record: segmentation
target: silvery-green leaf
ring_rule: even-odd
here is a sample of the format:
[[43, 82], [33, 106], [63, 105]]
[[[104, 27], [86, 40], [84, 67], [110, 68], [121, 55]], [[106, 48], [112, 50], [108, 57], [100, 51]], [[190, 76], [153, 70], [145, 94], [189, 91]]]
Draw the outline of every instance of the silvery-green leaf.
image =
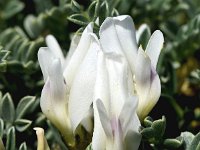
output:
[[31, 120], [23, 119], [17, 119], [15, 122], [15, 126], [18, 131], [21, 132], [22, 132], [28, 129], [30, 126], [32, 122]]
[[15, 128], [14, 127], [10, 127], [7, 132], [6, 148], [8, 150], [15, 150], [16, 141]]
[[200, 150], [200, 131], [194, 138], [191, 143], [189, 149], [190, 150]]
[[24, 142], [20, 145], [19, 150], [27, 150], [27, 147], [26, 142]]
[[88, 17], [87, 19], [84, 15], [80, 14], [74, 14], [70, 16], [69, 15], [68, 20], [69, 20], [74, 23], [79, 25], [86, 26], [89, 22]]
[[118, 13], [117, 9], [114, 8], [112, 11], [111, 15], [114, 16], [119, 16], [119, 11]]
[[38, 37], [39, 33], [40, 35], [41, 29], [41, 28], [37, 21], [37, 17], [36, 17], [32, 15], [29, 15], [25, 18], [24, 23], [24, 27], [26, 31], [31, 38], [35, 38]]
[[184, 146], [186, 150], [191, 150], [189, 149], [192, 142], [195, 136], [191, 133], [189, 132], [182, 132], [180, 136], [181, 137], [183, 137], [184, 142]]
[[16, 110], [16, 119], [22, 118], [26, 113], [28, 113], [29, 110], [32, 106], [35, 101], [35, 97], [31, 96], [27, 96], [23, 98], [22, 98], [18, 104]]
[[109, 8], [108, 3], [109, 2], [105, 1], [100, 5], [99, 12], [99, 24], [103, 24], [102, 23], [105, 19], [105, 18], [109, 16], [109, 10], [108, 6]]
[[10, 94], [8, 93], [6, 94], [5, 94], [3, 98], [2, 97], [0, 112], [1, 110], [1, 115], [2, 119], [6, 121], [13, 122], [15, 115], [15, 108], [13, 102], [13, 101]]
[[82, 7], [78, 4], [80, 3], [78, 3], [74, 0], [72, 0], [71, 3], [71, 9], [75, 12], [80, 12], [81, 9], [82, 11]]
[[90, 5], [88, 9], [88, 14], [91, 20], [97, 15], [96, 13], [95, 15], [96, 11], [95, 8], [96, 10], [97, 1], [93, 1]]
[[0, 92], [0, 102], [1, 104], [2, 95], [3, 97], [1, 90]]
[[4, 127], [4, 122], [0, 117], [0, 137], [3, 137]]

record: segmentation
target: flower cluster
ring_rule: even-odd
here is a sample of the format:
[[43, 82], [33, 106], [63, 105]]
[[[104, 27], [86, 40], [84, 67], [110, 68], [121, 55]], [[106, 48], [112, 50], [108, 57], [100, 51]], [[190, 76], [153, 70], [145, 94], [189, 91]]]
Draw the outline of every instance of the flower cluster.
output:
[[162, 33], [158, 30], [153, 33], [148, 43], [145, 52], [142, 48], [137, 46], [136, 32], [134, 28], [134, 24], [130, 16], [122, 15], [124, 16], [112, 17], [106, 18], [100, 28], [99, 35], [100, 39], [93, 32], [92, 22], [87, 26], [83, 32], [81, 37], [74, 35], [67, 57], [65, 58], [59, 45], [55, 38], [51, 35], [47, 35], [46, 42], [48, 47], [43, 47], [39, 49], [38, 56], [40, 67], [41, 67], [45, 83], [42, 91], [40, 103], [42, 111], [51, 122], [58, 128], [67, 144], [72, 147], [76, 147], [75, 134], [81, 134], [81, 130], [78, 130], [78, 126], [83, 126], [88, 133], [93, 133], [92, 142], [92, 148], [95, 150], [109, 150], [113, 149], [117, 150], [130, 149], [136, 150], [139, 146], [141, 138], [139, 131], [140, 123], [147, 115], [158, 101], [161, 91], [160, 79], [156, 71], [156, 67], [160, 52], [162, 48], [164, 40]]

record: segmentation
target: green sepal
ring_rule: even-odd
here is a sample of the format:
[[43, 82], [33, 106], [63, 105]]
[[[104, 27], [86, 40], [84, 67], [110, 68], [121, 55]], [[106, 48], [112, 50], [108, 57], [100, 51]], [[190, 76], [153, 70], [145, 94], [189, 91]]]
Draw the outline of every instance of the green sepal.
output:
[[143, 122], [145, 127], [150, 127], [152, 125], [153, 121], [153, 119], [151, 117], [147, 116], [144, 120]]
[[162, 119], [161, 119], [154, 121], [151, 122], [150, 119], [151, 121], [150, 117], [145, 118], [145, 124], [146, 128], [142, 129], [140, 132], [144, 138], [145, 139], [149, 141], [151, 143], [158, 144], [162, 139], [165, 132], [166, 126], [166, 119], [163, 115]]
[[183, 138], [179, 137], [180, 138], [172, 139], [165, 139], [163, 143], [164, 146], [169, 149], [176, 149], [180, 147], [183, 143]]

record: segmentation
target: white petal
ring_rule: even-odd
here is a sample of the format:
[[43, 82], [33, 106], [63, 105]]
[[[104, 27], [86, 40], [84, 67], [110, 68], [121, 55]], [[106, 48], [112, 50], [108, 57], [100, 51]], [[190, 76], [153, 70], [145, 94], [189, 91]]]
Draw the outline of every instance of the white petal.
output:
[[107, 111], [108, 110], [110, 109], [110, 97], [109, 86], [108, 71], [106, 65], [106, 60], [104, 55], [102, 51], [98, 51], [98, 55], [97, 72], [95, 86], [94, 97], [94, 101], [95, 99], [94, 103], [97, 103], [95, 102], [97, 99], [101, 99]]
[[94, 110], [94, 130], [92, 140], [92, 149], [95, 150], [104, 150], [106, 146], [106, 136], [104, 131], [99, 117], [99, 113], [96, 106], [96, 103], [93, 104]]
[[124, 105], [121, 113], [119, 117], [120, 122], [122, 126], [123, 134], [123, 138], [125, 147], [124, 149], [138, 150], [138, 148], [140, 144], [141, 138], [141, 134], [139, 132], [139, 127], [141, 126], [140, 121], [136, 113], [136, 112], [138, 101], [137, 97], [133, 97], [128, 99], [127, 100]]
[[139, 117], [142, 117], [140, 116], [142, 112], [143, 111], [145, 111], [142, 108], [145, 103], [148, 103], [147, 98], [148, 100], [149, 94], [151, 83], [151, 62], [149, 58], [146, 54], [142, 49], [141, 46], [138, 51], [137, 61], [136, 66], [135, 79], [137, 95], [139, 96], [138, 114]]
[[[140, 109], [141, 109], [140, 114], [140, 118], [144, 119], [149, 113], [155, 105], [157, 102], [160, 96], [161, 92], [161, 87], [160, 80], [158, 75], [155, 71], [155, 70], [153, 71], [151, 73], [151, 85], [148, 97], [148, 99], [141, 104]], [[141, 110], [146, 110], [144, 111]], [[153, 70], [153, 68], [151, 69]]]
[[97, 75], [95, 85], [94, 100], [93, 104], [94, 114], [94, 130], [92, 140], [92, 146], [93, 150], [101, 150], [105, 149], [106, 145], [106, 136], [102, 126], [101, 123], [99, 116], [99, 112], [98, 112], [96, 104], [96, 100], [101, 99], [107, 111], [108, 110], [109, 110], [110, 105], [109, 104], [109, 90], [108, 77], [106, 65], [104, 54], [103, 55], [102, 51], [99, 51], [98, 54], [97, 73]]
[[42, 91], [41, 97], [40, 104], [42, 111], [49, 120], [58, 128], [65, 140], [69, 142], [69, 144], [73, 145], [74, 144], [73, 133], [71, 127], [70, 120], [68, 114], [68, 103], [67, 90], [66, 86], [64, 82], [64, 79], [62, 75], [62, 70], [60, 60], [56, 59], [55, 59], [50, 66], [48, 71], [49, 73], [49, 77], [46, 82]]
[[164, 38], [162, 32], [160, 30], [156, 30], [152, 35], [150, 38], [150, 39], [147, 45], [146, 52], [149, 57], [150, 57], [151, 61], [152, 64], [155, 69], [156, 67], [160, 53], [163, 46], [164, 40]]
[[101, 124], [107, 137], [110, 137], [111, 139], [112, 135], [111, 121], [108, 115], [108, 112], [107, 112], [105, 107], [101, 100], [99, 98], [96, 102], [97, 109], [99, 114], [99, 119], [100, 117]]
[[86, 112], [86, 116], [81, 122], [81, 124], [88, 133], [92, 133], [93, 131], [93, 124], [94, 126], [93, 119], [93, 115], [94, 113], [92, 109], [91, 108], [88, 112], [87, 114]]
[[128, 96], [126, 101], [127, 102], [125, 102], [119, 117], [119, 119], [121, 123], [123, 131], [123, 135], [124, 135], [123, 137], [124, 139], [129, 130], [131, 130], [137, 132], [139, 131], [139, 127], [141, 126], [139, 119], [136, 113], [137, 108], [138, 104], [138, 98], [136, 97], [129, 97], [128, 99]]
[[109, 53], [115, 53], [123, 55], [123, 51], [121, 46], [120, 43], [118, 35], [116, 31], [113, 18], [109, 17], [107, 18], [106, 18], [104, 22], [102, 24], [100, 28], [100, 33], [99, 31], [100, 38], [100, 42], [102, 46], [104, 52]]
[[118, 117], [124, 104], [124, 102], [127, 97], [128, 92], [127, 77], [128, 76], [127, 71], [127, 63], [123, 56], [113, 54], [106, 57], [106, 62], [108, 71], [109, 79], [109, 84], [110, 90], [109, 88], [110, 94], [110, 103], [111, 109], [110, 107], [111, 115], [111, 116], [115, 116]]
[[94, 91], [94, 87], [96, 78], [96, 74], [97, 68], [96, 70], [97, 64], [97, 55], [99, 48], [98, 42], [97, 44], [96, 41], [93, 41], [84, 59], [81, 63], [80, 66], [75, 75], [73, 83], [71, 87], [69, 99], [69, 112], [71, 117], [70, 117], [72, 122], [73, 130], [77, 129], [76, 128], [82, 120], [83, 119], [85, 118], [91, 106], [93, 99]]
[[52, 53], [49, 49], [50, 48], [45, 47], [41, 47], [38, 52], [38, 59], [43, 75], [44, 81], [46, 81], [48, 77], [48, 71], [49, 67], [51, 64], [53, 60], [54, 59], [55, 59]]
[[79, 42], [80, 42], [80, 37], [81, 39], [80, 35], [76, 34], [75, 34], [72, 39], [70, 46], [70, 48], [67, 54], [67, 56], [65, 62], [65, 63], [64, 67], [65, 65], [64, 69], [68, 64], [68, 62], [69, 62], [77, 47]]
[[120, 42], [120, 43], [127, 58], [130, 66], [131, 66], [132, 71], [134, 72], [134, 65], [135, 61], [134, 61], [137, 55], [137, 47], [136, 36], [135, 27], [133, 21], [131, 17], [126, 15], [124, 15], [122, 16], [114, 17], [116, 31], [118, 35]]
[[59, 44], [53, 35], [47, 35], [46, 39], [45, 40], [48, 47], [54, 55], [55, 57], [60, 59], [61, 61], [62, 66], [64, 63], [64, 58], [63, 54], [62, 49], [61, 49]]
[[130, 150], [138, 150], [141, 140], [142, 137], [141, 134], [140, 134], [137, 132], [130, 130], [129, 130], [124, 140], [124, 142], [125, 148], [123, 149]]
[[129, 64], [131, 67], [132, 71], [134, 71], [134, 58], [136, 57], [137, 51], [137, 45], [136, 41], [134, 24], [130, 16], [127, 16], [123, 15], [125, 16], [120, 16], [112, 18], [110, 18], [108, 17], [103, 23], [100, 28], [100, 41], [102, 45], [104, 51], [108, 53], [114, 52], [118, 54], [124, 55], [127, 57]]
[[76, 49], [64, 71], [64, 75], [66, 82], [69, 87], [70, 88], [74, 79], [75, 75], [76, 75], [79, 68], [84, 58], [88, 51], [91, 44], [92, 39], [94, 38], [92, 34], [91, 36], [92, 31], [93, 33], [92, 24], [89, 24], [86, 28], [82, 34], [80, 41]]

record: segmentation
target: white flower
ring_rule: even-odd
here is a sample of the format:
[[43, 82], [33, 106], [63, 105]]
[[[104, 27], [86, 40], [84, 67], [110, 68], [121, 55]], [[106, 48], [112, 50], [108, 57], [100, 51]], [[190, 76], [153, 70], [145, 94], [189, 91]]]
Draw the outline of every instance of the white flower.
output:
[[162, 48], [164, 40], [162, 32], [158, 30], [154, 32], [149, 41], [146, 48], [145, 53], [140, 47], [138, 51], [138, 49], [134, 24], [130, 16], [122, 15], [124, 16], [112, 17], [114, 18], [109, 17], [104, 21], [100, 28], [100, 42], [104, 53], [112, 53], [114, 52], [123, 56], [126, 57], [128, 63], [130, 67], [134, 81], [134, 82], [130, 84], [133, 84], [134, 86], [132, 90], [139, 98], [139, 105], [137, 111], [138, 115], [141, 120], [148, 114], [157, 102], [160, 96], [161, 91], [160, 80], [158, 75], [156, 71], [156, 67], [160, 52]]
[[122, 150], [126, 149], [137, 150], [139, 146], [141, 138], [139, 132], [140, 122], [138, 118], [136, 113], [137, 105], [137, 97], [133, 96], [130, 92], [129, 81], [132, 80], [129, 67], [128, 67], [127, 62], [122, 56], [114, 53], [108, 54], [105, 58], [103, 53], [99, 51], [97, 77], [95, 86], [94, 105], [93, 103], [94, 109], [94, 130], [92, 142], [92, 146], [94, 150]]
[[98, 46], [96, 36], [92, 32], [92, 26], [93, 25], [89, 24], [84, 31], [81, 38], [75, 37], [72, 42], [71, 47], [68, 54], [66, 58], [64, 57], [60, 47], [56, 39], [52, 36], [47, 36], [46, 41], [48, 48], [40, 48], [38, 54], [39, 63], [44, 77], [45, 83], [41, 96], [40, 104], [42, 111], [46, 116], [60, 131], [66, 142], [71, 146], [75, 145], [74, 137], [74, 133], [77, 127], [81, 122], [87, 131], [92, 131], [91, 110], [90, 106], [93, 100], [93, 91], [96, 75], [96, 67]]

